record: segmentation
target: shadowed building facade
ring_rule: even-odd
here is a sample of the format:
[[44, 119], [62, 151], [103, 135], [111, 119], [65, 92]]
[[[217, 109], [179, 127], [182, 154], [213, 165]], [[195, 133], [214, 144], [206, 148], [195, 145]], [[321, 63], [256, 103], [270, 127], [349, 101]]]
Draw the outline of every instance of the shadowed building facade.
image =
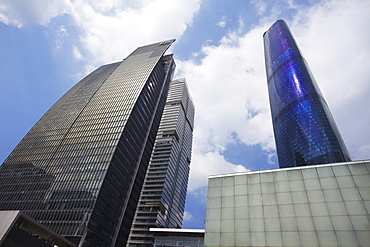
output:
[[279, 20], [271, 26], [269, 30], [264, 33], [265, 61], [270, 103], [277, 152], [280, 168], [307, 165], [321, 164], [350, 161], [350, 157], [346, 147], [324, 98], [318, 87], [314, 78], [310, 71], [307, 63], [300, 52], [291, 33], [285, 21]]
[[175, 66], [172, 55], [163, 55], [174, 40], [144, 46], [137, 49], [123, 61], [103, 66], [94, 71], [69, 90], [33, 127], [10, 154], [0, 168], [0, 210], [21, 210], [42, 224], [81, 246], [124, 246], [127, 240], [154, 143]]
[[191, 159], [192, 139], [194, 120], [194, 106], [188, 91], [185, 79], [171, 81], [167, 100], [162, 117], [148, 169], [131, 229], [129, 241], [127, 246], [153, 246], [154, 242], [154, 238], [153, 233], [148, 230], [151, 228], [181, 228], [182, 225]]

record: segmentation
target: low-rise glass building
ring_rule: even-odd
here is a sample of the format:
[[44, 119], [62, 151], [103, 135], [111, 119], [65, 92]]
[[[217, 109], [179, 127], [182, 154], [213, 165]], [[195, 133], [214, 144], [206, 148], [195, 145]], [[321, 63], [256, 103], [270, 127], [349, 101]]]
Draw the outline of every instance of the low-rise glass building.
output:
[[370, 207], [370, 160], [363, 161], [307, 166], [212, 176], [209, 180], [205, 236], [205, 246], [344, 246], [369, 246], [370, 240], [370, 223], [369, 219]]

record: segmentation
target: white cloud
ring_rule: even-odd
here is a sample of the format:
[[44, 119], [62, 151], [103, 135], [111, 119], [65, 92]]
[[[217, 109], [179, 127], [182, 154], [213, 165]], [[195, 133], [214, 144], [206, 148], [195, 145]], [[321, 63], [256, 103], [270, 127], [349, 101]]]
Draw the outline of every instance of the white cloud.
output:
[[81, 44], [80, 51], [96, 65], [122, 59], [138, 46], [163, 40], [180, 37], [186, 29], [191, 23], [194, 15], [199, 9], [199, 4], [200, 0], [193, 0], [189, 1], [185, 0], [175, 1], [162, 0], [142, 1], [135, 4], [134, 7], [128, 6], [120, 6], [113, 4], [106, 4], [103, 12], [96, 7], [99, 5], [90, 5], [90, 1], [80, 0], [74, 1], [74, 11], [73, 16], [77, 24], [82, 30], [80, 37]]
[[62, 15], [71, 13], [73, 8], [72, 3], [68, 0], [6, 0], [2, 0], [0, 3], [0, 21], [8, 25], [12, 25], [14, 26], [21, 27], [25, 25], [45, 25], [49, 23], [52, 18]]
[[216, 22], [216, 26], [221, 27], [219, 28], [224, 28], [226, 25], [227, 21], [226, 16], [222, 16], [221, 20], [217, 23]]
[[193, 217], [190, 212], [186, 211], [184, 211], [183, 221], [185, 222], [189, 222], [193, 221]]

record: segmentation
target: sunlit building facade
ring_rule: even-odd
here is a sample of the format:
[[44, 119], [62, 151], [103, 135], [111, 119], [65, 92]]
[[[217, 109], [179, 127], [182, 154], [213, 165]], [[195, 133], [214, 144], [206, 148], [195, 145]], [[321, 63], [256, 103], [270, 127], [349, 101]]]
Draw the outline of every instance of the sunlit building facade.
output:
[[348, 152], [326, 102], [316, 83], [314, 78], [310, 71], [307, 63], [300, 52], [292, 35], [285, 21], [279, 20], [271, 26], [269, 30], [264, 33], [265, 60], [269, 94], [277, 153], [280, 167], [292, 167], [306, 165], [320, 164], [349, 161], [350, 157]]
[[185, 79], [171, 81], [167, 100], [162, 117], [148, 169], [131, 229], [128, 246], [153, 246], [154, 242], [154, 238], [153, 233], [148, 230], [151, 228], [181, 228], [182, 225], [191, 159], [192, 139], [194, 120], [194, 106], [188, 91]]
[[11, 153], [0, 168], [0, 210], [21, 210], [26, 214], [52, 230], [81, 246], [124, 246], [127, 240], [159, 125], [175, 66], [173, 56], [164, 54], [174, 40], [162, 42], [140, 47], [122, 61], [100, 67], [79, 82], [51, 107], [26, 135]]

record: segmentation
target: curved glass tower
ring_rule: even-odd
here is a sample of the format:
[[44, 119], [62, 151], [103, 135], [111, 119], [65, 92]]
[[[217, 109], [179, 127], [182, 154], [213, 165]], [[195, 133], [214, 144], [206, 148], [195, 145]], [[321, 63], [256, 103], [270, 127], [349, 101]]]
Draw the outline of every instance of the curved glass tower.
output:
[[0, 168], [0, 210], [21, 210], [42, 224], [72, 241], [80, 246], [125, 246], [145, 176], [175, 67], [173, 56], [164, 54], [174, 40], [170, 40], [138, 48], [123, 61], [103, 66], [97, 69], [78, 83], [56, 102], [25, 136], [5, 161]]
[[349, 161], [350, 159], [349, 154], [325, 100], [322, 95], [309, 68], [307, 63], [300, 52], [291, 33], [286, 23], [282, 20], [277, 20], [264, 35], [265, 61], [271, 110], [278, 158], [280, 168], [307, 165], [331, 163]]

